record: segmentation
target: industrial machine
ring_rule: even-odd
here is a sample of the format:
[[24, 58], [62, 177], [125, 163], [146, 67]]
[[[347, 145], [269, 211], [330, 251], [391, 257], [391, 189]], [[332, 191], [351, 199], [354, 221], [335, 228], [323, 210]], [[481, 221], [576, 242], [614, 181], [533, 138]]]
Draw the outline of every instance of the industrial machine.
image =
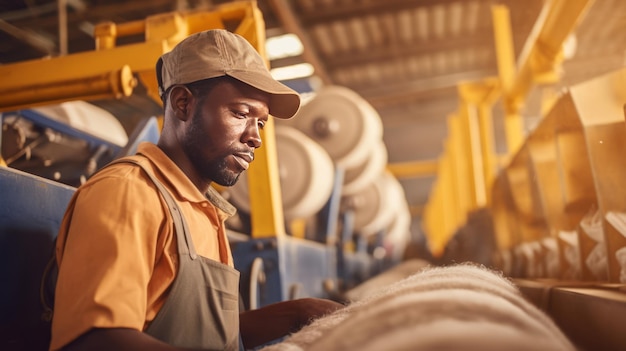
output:
[[[159, 116], [148, 110], [145, 116], [131, 121], [104, 108], [123, 100], [132, 98], [151, 99], [155, 107], [159, 106], [154, 68], [157, 58], [191, 33], [210, 28], [227, 28], [246, 38], [264, 55], [264, 31], [262, 17], [254, 2], [238, 2], [221, 5], [211, 12], [167, 13], [130, 23], [103, 23], [95, 28], [96, 50], [52, 58], [22, 62], [0, 67], [0, 106], [2, 126], [0, 178], [0, 228], [2, 288], [0, 307], [0, 348], [10, 350], [34, 350], [46, 348], [49, 326], [42, 316], [39, 285], [65, 209], [75, 189], [101, 167], [116, 158], [134, 153], [140, 141], [157, 141], [159, 133]], [[257, 153], [255, 162], [236, 188], [227, 191], [219, 189], [239, 207], [240, 216], [227, 224], [236, 268], [242, 273], [242, 295], [246, 308], [254, 308], [278, 301], [307, 296], [334, 298], [344, 289], [355, 285], [399, 260], [409, 231], [410, 216], [401, 188], [393, 176], [385, 172], [386, 150], [382, 141], [382, 124], [377, 113], [354, 92], [331, 86], [301, 110], [300, 126], [276, 125], [272, 119], [263, 130], [264, 146]], [[118, 38], [144, 35], [144, 41], [118, 46]], [[335, 113], [318, 118], [328, 103], [334, 105]], [[282, 193], [279, 175], [283, 175]]]
[[[307, 102], [293, 119], [277, 121], [276, 134], [279, 176], [282, 192], [282, 204], [285, 221], [290, 234], [287, 238], [265, 246], [277, 246], [280, 255], [281, 242], [285, 241], [288, 266], [278, 268], [285, 283], [276, 285], [282, 287], [282, 295], [278, 294], [267, 303], [302, 296], [332, 296], [337, 295], [400, 261], [410, 232], [410, 215], [402, 189], [395, 177], [385, 171], [387, 156], [382, 137], [382, 123], [376, 111], [356, 93], [344, 87], [329, 86], [322, 88]], [[252, 209], [248, 200], [248, 182], [241, 181], [224, 192], [238, 208], [244, 224]], [[252, 289], [243, 289], [256, 292], [260, 296], [251, 296], [251, 305], [259, 298], [268, 299], [271, 294], [260, 290], [270, 290], [271, 282], [268, 276], [261, 276], [264, 283], [257, 288], [257, 280], [251, 279]], [[255, 255], [237, 255], [239, 249], [250, 250], [251, 245], [262, 246], [253, 242], [238, 243], [234, 245], [235, 257], [251, 258]]]
[[[623, 157], [625, 152], [624, 69], [567, 87], [561, 95], [545, 101], [540, 122], [525, 135], [520, 110], [533, 85], [557, 83], [562, 44], [575, 27], [590, 1], [573, 1], [562, 7], [562, 2], [547, 3], [517, 64], [513, 61], [507, 9], [499, 5], [492, 7], [499, 76], [458, 85], [459, 109], [448, 117], [449, 133], [438, 165], [437, 180], [422, 218], [430, 250], [442, 263], [469, 260], [497, 268], [513, 279], [529, 299], [548, 312], [573, 341], [584, 349], [616, 350], [626, 344], [621, 328], [626, 314], [626, 203], [621, 184], [626, 175]], [[130, 23], [105, 23], [95, 27], [96, 51], [0, 66], [0, 105], [2, 130], [0, 148], [0, 277], [0, 348], [10, 350], [45, 349], [47, 328], [41, 319], [39, 283], [67, 202], [80, 184], [103, 165], [120, 156], [133, 153], [139, 142], [159, 138], [159, 107], [154, 70], [156, 59], [191, 33], [210, 28], [226, 28], [244, 36], [264, 55], [263, 19], [254, 1], [223, 4], [211, 12], [167, 13]], [[399, 183], [387, 165], [387, 151], [382, 139], [382, 124], [376, 111], [354, 92], [339, 86], [325, 86], [303, 105], [296, 119], [285, 121], [270, 120], [263, 133], [264, 143], [252, 166], [235, 188], [219, 190], [239, 208], [239, 215], [228, 223], [235, 265], [241, 272], [242, 292], [245, 308], [254, 308], [282, 300], [308, 296], [332, 298], [402, 260], [412, 218]], [[156, 108], [133, 122], [103, 110], [104, 102], [134, 98], [150, 99]], [[504, 107], [507, 154], [497, 155], [494, 147], [491, 109], [499, 99]], [[143, 41], [118, 46], [118, 38], [141, 36]]]

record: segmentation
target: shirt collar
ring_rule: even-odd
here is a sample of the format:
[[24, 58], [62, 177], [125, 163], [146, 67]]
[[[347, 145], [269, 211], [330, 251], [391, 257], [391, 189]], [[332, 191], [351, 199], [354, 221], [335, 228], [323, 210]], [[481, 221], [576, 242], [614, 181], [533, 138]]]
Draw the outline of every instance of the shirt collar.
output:
[[147, 142], [143, 142], [138, 146], [137, 153], [144, 156], [153, 163], [162, 175], [170, 184], [170, 189], [177, 193], [179, 197], [191, 202], [203, 202], [207, 200], [229, 216], [235, 215], [236, 211], [235, 207], [222, 197], [213, 187], [209, 187], [207, 193], [203, 195], [195, 186], [192, 182], [174, 162], [158, 147], [154, 144]]

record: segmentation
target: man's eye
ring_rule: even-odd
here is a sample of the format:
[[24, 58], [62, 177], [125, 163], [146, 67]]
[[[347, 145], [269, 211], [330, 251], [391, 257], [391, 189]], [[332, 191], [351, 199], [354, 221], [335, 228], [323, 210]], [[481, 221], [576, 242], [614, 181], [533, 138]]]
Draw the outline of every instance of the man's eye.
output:
[[263, 121], [259, 121], [258, 124], [259, 129], [263, 129], [264, 128], [266, 123]]

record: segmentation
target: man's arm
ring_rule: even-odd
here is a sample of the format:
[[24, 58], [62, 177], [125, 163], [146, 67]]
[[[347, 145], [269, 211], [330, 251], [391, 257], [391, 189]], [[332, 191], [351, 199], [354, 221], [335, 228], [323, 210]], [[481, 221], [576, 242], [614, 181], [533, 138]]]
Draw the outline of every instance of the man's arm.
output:
[[313, 298], [302, 298], [304, 299], [291, 300], [277, 303], [262, 307], [254, 310], [246, 311], [240, 314], [240, 330], [244, 345], [248, 348], [255, 347], [295, 332], [311, 322], [313, 320], [322, 316], [333, 312], [343, 307], [343, 305], [332, 300]]
[[151, 350], [152, 351], [172, 351], [189, 350], [174, 347], [138, 330], [126, 328], [95, 328], [82, 335], [70, 344], [63, 348], [63, 351], [108, 351], [112, 350], [121, 351]]
[[[342, 304], [327, 299], [305, 298], [276, 303], [254, 310], [243, 312], [240, 316], [240, 328], [244, 345], [249, 348], [258, 346], [297, 331], [313, 320], [342, 308]], [[107, 351], [111, 350], [122, 351], [133, 351], [140, 350], [163, 351], [190, 350], [174, 347], [138, 330], [126, 328], [93, 328], [62, 349], [65, 351]]]
[[106, 330], [125, 328], [138, 331], [144, 327], [147, 308], [147, 288], [154, 270], [153, 266], [157, 256], [158, 233], [163, 220], [163, 213], [151, 210], [147, 203], [159, 203], [158, 193], [146, 191], [140, 180], [115, 177], [104, 177], [78, 190], [74, 206], [68, 209], [61, 228], [57, 245], [57, 255], [59, 271], [55, 292], [55, 301], [52, 328], [51, 348], [59, 349], [99, 328]]

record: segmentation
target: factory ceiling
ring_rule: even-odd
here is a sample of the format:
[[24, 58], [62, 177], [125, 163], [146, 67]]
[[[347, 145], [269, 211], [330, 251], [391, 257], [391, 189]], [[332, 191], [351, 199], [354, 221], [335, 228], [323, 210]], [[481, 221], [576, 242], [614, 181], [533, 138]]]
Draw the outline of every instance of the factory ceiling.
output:
[[[260, 0], [257, 4], [263, 13], [268, 38], [286, 33], [298, 34], [304, 45], [304, 51], [300, 56], [270, 61], [272, 68], [308, 61], [315, 69], [315, 80], [320, 84], [344, 86], [354, 90], [369, 102], [380, 114], [384, 127], [384, 138], [389, 154], [389, 163], [414, 162], [433, 165], [443, 151], [444, 140], [447, 135], [447, 117], [457, 109], [459, 99], [457, 84], [463, 81], [475, 81], [498, 75], [491, 7], [498, 3], [509, 8], [515, 56], [520, 55], [544, 6], [544, 0]], [[0, 3], [0, 64], [58, 55], [64, 50], [70, 53], [94, 49], [93, 26], [102, 21], [121, 23], [145, 18], [150, 15], [167, 12], [208, 9], [228, 1], [214, 0], [58, 0], [5, 0]], [[564, 60], [560, 86], [571, 84], [623, 66], [626, 43], [626, 2], [622, 0], [597, 0], [592, 2], [575, 30], [575, 51]], [[426, 204], [435, 173], [428, 171], [401, 179], [409, 202], [418, 218], [420, 208]], [[142, 106], [142, 100], [128, 100], [123, 113], [132, 114], [143, 109], [154, 109], [154, 106]], [[497, 149], [504, 150], [498, 117], [502, 115], [496, 104], [494, 111]], [[538, 112], [532, 107], [534, 94], [541, 94], [536, 88], [529, 98], [529, 107], [525, 110], [528, 128], [532, 128], [532, 119]], [[60, 28], [67, 30], [67, 46], [59, 40]], [[59, 16], [59, 3], [65, 3], [66, 16]]]

